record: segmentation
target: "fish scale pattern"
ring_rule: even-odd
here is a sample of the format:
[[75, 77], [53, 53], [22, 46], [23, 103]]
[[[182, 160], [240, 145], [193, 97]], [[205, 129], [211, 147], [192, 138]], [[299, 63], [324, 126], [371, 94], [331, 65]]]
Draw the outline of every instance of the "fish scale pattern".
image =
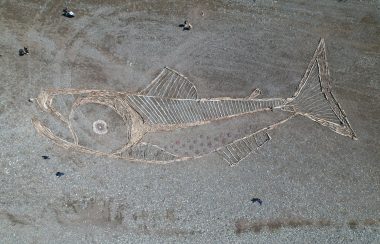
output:
[[129, 103], [144, 119], [152, 124], [183, 124], [209, 121], [245, 113], [255, 112], [284, 105], [284, 99], [267, 99], [247, 100], [239, 99], [211, 100], [207, 100], [177, 99], [154, 97], [138, 95], [129, 95], [127, 98]]

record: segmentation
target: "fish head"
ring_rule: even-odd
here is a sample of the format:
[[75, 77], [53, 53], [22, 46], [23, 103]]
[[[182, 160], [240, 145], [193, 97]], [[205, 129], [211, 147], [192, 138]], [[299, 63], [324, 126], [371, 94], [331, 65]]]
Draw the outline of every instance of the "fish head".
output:
[[65, 148], [75, 149], [90, 153], [113, 155], [115, 156], [141, 139], [144, 133], [143, 126], [143, 119], [132, 108], [125, 99], [126, 93], [112, 92], [108, 91], [94, 90], [62, 89], [55, 89], [41, 92], [37, 99], [37, 103], [46, 116], [41, 116], [49, 121], [48, 125], [37, 118], [33, 118], [33, 122], [34, 126], [39, 133], [47, 137], [57, 144]]

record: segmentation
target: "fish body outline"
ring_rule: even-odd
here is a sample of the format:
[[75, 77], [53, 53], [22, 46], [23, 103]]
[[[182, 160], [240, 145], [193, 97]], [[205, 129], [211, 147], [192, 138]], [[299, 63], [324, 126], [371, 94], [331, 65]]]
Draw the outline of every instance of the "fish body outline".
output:
[[[184, 76], [171, 68], [165, 67], [149, 86], [137, 93], [119, 92], [102, 90], [68, 89], [53, 89], [42, 91], [37, 98], [37, 103], [42, 110], [54, 116], [68, 127], [73, 137], [72, 143], [56, 135], [36, 117], [32, 119], [33, 125], [39, 133], [53, 141], [57, 145], [67, 149], [103, 156], [108, 156], [114, 158], [122, 158], [134, 161], [153, 163], [166, 163], [198, 158], [204, 155], [190, 157], [174, 154], [158, 146], [143, 142], [144, 135], [155, 132], [176, 130], [206, 124], [218, 120], [266, 111], [285, 111], [290, 115], [284, 119], [212, 151], [217, 153], [232, 166], [236, 165], [271, 139], [268, 132], [299, 115], [306, 117], [321, 125], [326, 127], [339, 134], [355, 139], [357, 138], [342, 108], [331, 91], [331, 82], [326, 55], [325, 40], [321, 39], [312, 59], [294, 95], [289, 98], [256, 98], [261, 93], [256, 90], [247, 98], [234, 98], [226, 97], [206, 99], [198, 98], [196, 86]], [[117, 113], [123, 120], [128, 130], [128, 142], [110, 153], [96, 150], [81, 145], [70, 121], [74, 111], [81, 106], [87, 104], [98, 104], [107, 106]], [[53, 106], [53, 99], [60, 95], [80, 95], [73, 103], [68, 119]]]

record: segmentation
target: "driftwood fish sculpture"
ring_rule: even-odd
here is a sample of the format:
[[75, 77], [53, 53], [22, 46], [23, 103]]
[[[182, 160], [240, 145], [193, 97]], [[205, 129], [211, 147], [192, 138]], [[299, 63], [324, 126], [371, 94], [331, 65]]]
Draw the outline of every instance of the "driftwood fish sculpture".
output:
[[[54, 128], [50, 128], [39, 119], [33, 118], [32, 122], [38, 132], [63, 148], [101, 156], [153, 163], [166, 163], [201, 157], [207, 153], [193, 156], [182, 155], [144, 141], [145, 136], [151, 133], [179, 130], [191, 127], [200, 126], [214, 121], [262, 112], [273, 113], [280, 112], [288, 114], [285, 118], [245, 136], [236, 139], [211, 151], [216, 152], [232, 166], [237, 164], [253, 152], [268, 142], [271, 138], [268, 133], [275, 128], [297, 116], [303, 116], [344, 136], [356, 139], [356, 135], [352, 129], [343, 110], [332, 94], [324, 40], [322, 38], [294, 96], [287, 98], [256, 99], [260, 92], [256, 90], [247, 98], [223, 98], [201, 99], [197, 98], [197, 89], [187, 78], [172, 69], [164, 68], [148, 87], [138, 93], [118, 92], [99, 90], [61, 89], [52, 89], [41, 92], [37, 99], [39, 107], [62, 123], [68, 129], [70, 136], [62, 137]], [[72, 104], [66, 115], [54, 106], [55, 102], [63, 96], [71, 96]]]

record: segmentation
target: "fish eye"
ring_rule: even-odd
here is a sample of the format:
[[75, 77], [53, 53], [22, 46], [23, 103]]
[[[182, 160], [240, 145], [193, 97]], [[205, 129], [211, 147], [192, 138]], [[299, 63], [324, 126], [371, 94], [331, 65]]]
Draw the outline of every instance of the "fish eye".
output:
[[107, 134], [108, 130], [107, 127], [107, 123], [103, 120], [98, 120], [94, 122], [93, 123], [93, 131], [97, 134], [102, 135]]
[[108, 153], [110, 153], [121, 148], [127, 144], [131, 137], [131, 121], [130, 117], [120, 113], [115, 107], [104, 104], [96, 103], [86, 103], [72, 109], [69, 120], [70, 126], [77, 139], [79, 145], [90, 149]]

